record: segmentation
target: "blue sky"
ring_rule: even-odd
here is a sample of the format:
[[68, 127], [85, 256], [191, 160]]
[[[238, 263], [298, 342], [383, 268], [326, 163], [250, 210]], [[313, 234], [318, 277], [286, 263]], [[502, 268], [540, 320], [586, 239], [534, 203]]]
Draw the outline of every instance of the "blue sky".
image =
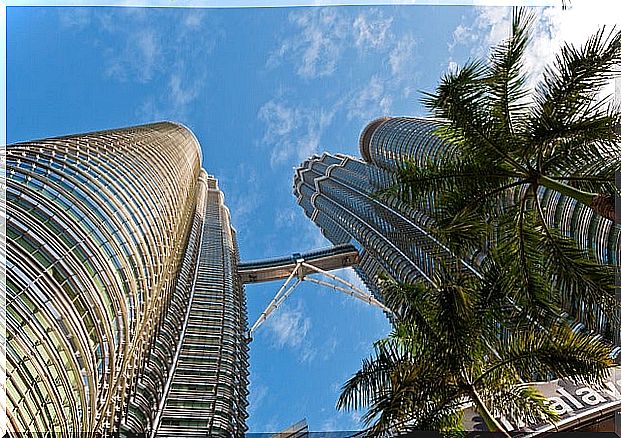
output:
[[[292, 194], [293, 168], [310, 155], [328, 151], [356, 155], [359, 132], [374, 117], [389, 115], [424, 115], [419, 90], [431, 91], [443, 73], [474, 55], [484, 54], [487, 47], [507, 34], [509, 11], [505, 7], [435, 6], [368, 6], [214, 9], [89, 7], [7, 7], [7, 143], [18, 141], [133, 125], [167, 119], [182, 122], [194, 131], [203, 148], [203, 166], [219, 179], [236, 228], [242, 260], [284, 255], [329, 245], [304, 214]], [[372, 342], [388, 333], [390, 327], [380, 310], [313, 284], [303, 284], [255, 334], [250, 353], [250, 432], [275, 432], [305, 417], [312, 431], [360, 429], [359, 413], [337, 412], [334, 407], [341, 386], [358, 368], [371, 349]], [[589, 7], [575, 0], [573, 11], [543, 8], [527, 63], [535, 75], [562, 39], [584, 40], [596, 24], [621, 15], [615, 3], [602, 2], [601, 8]], [[249, 324], [254, 322], [281, 284], [277, 283], [247, 286]], [[352, 281], [353, 272], [345, 271], [340, 274]]]

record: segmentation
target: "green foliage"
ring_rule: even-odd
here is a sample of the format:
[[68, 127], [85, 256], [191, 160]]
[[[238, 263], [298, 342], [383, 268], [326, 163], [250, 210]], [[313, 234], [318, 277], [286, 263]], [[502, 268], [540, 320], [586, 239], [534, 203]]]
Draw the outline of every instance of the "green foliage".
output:
[[[621, 162], [620, 136], [614, 131], [621, 123], [621, 108], [597, 98], [614, 65], [621, 62], [621, 32], [600, 30], [581, 48], [565, 45], [535, 90], [528, 89], [524, 60], [534, 17], [527, 9], [514, 9], [511, 38], [492, 49], [488, 62], [473, 60], [455, 72], [445, 74], [435, 92], [426, 94], [423, 101], [435, 117], [447, 121], [434, 133], [445, 141], [448, 151], [422, 165], [407, 163], [398, 173], [398, 184], [377, 196], [400, 199], [432, 218], [431, 232], [460, 258], [476, 261], [476, 274], [457, 272], [436, 265], [432, 282], [402, 285], [385, 278], [380, 282], [385, 305], [394, 311], [396, 322], [391, 336], [375, 343], [373, 356], [363, 361], [362, 368], [344, 385], [337, 405], [338, 409], [367, 409], [363, 419], [371, 436], [385, 436], [409, 430], [434, 430], [461, 435], [464, 406], [473, 404], [490, 429], [506, 433], [496, 419], [501, 416], [533, 422], [555, 422], [559, 416], [547, 406], [544, 397], [526, 382], [559, 377], [587, 384], [601, 384], [613, 364], [610, 344], [593, 333], [620, 326], [614, 300], [614, 268], [595, 262], [592, 255], [558, 230], [540, 200], [552, 190], [588, 206], [599, 193], [615, 194], [614, 174]], [[571, 323], [578, 319], [593, 331], [572, 329]]]
[[543, 78], [534, 90], [528, 89], [524, 58], [534, 18], [527, 8], [514, 9], [511, 37], [492, 49], [488, 61], [474, 60], [457, 71], [445, 74], [435, 92], [426, 94], [423, 100], [434, 116], [447, 121], [435, 133], [445, 141], [450, 151], [421, 166], [410, 163], [398, 171], [398, 183], [380, 196], [397, 197], [433, 218], [431, 231], [456, 254], [468, 260], [473, 254], [488, 253], [500, 266], [504, 290], [527, 307], [537, 307], [559, 315], [564, 311], [586, 324], [588, 328], [602, 332], [612, 325], [618, 327], [619, 322], [614, 300], [614, 269], [594, 261], [594, 257], [557, 229], [559, 219], [552, 216], [540, 200], [554, 191], [590, 207], [597, 194], [621, 194], [615, 185], [614, 174], [621, 166], [621, 138], [615, 129], [621, 125], [621, 108], [600, 97], [601, 90], [613, 74], [613, 67], [621, 62], [621, 32], [602, 28], [581, 47], [566, 44], [543, 74]]
[[[478, 410], [487, 409], [495, 417], [503, 416], [534, 422], [554, 422], [559, 418], [544, 402], [543, 396], [523, 381], [550, 375], [590, 384], [602, 383], [612, 365], [611, 346], [592, 335], [573, 331], [560, 319], [542, 326], [539, 320], [531, 318], [528, 324], [516, 323], [516, 307], [509, 297], [498, 289], [498, 283], [490, 278], [474, 279], [446, 271], [435, 278], [436, 287], [421, 285], [401, 285], [385, 279], [382, 286], [386, 305], [395, 310], [398, 320], [391, 335], [375, 344], [373, 356], [363, 361], [362, 368], [344, 385], [337, 405], [339, 409], [368, 409], [363, 418], [370, 436], [382, 436], [412, 430], [463, 431], [462, 412], [467, 404], [474, 403]], [[487, 424], [491, 430], [502, 430], [498, 424]]]

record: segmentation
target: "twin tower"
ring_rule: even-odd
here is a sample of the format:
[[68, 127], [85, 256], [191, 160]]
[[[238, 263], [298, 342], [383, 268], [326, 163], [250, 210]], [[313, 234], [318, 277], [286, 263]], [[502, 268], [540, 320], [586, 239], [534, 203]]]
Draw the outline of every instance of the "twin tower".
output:
[[[242, 436], [246, 430], [248, 383], [248, 330], [243, 282], [238, 272], [239, 258], [234, 229], [217, 180], [201, 169], [201, 149], [194, 135], [182, 125], [167, 122], [9, 145], [6, 154], [7, 199], [6, 406], [9, 432], [53, 432], [67, 436], [81, 432], [143, 434], [153, 437]], [[355, 270], [373, 294], [381, 300], [376, 280], [381, 271], [401, 282], [431, 279], [439, 265], [476, 270], [468, 261], [459, 259], [434, 237], [429, 216], [395, 200], [380, 200], [373, 194], [393, 184], [396, 171], [407, 162], [424, 163], [451, 150], [432, 133], [441, 121], [415, 118], [381, 118], [370, 123], [360, 135], [361, 158], [328, 153], [308, 159], [295, 172], [294, 193], [305, 213], [334, 245], [350, 244], [358, 248], [359, 258]], [[616, 265], [621, 258], [621, 231], [574, 202], [550, 193], [541, 193], [552, 220], [586, 247], [597, 248], [596, 258]]]

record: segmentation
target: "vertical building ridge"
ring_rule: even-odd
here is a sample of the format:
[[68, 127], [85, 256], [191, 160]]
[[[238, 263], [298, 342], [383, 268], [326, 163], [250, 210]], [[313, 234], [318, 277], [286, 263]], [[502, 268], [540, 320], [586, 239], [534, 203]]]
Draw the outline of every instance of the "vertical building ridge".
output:
[[[321, 230], [325, 237], [334, 244], [351, 243], [358, 247], [363, 260], [356, 271], [374, 293], [378, 293], [377, 278], [378, 272], [383, 272], [400, 282], [408, 283], [422, 279], [431, 283], [435, 270], [441, 265], [447, 268], [471, 271], [476, 270], [477, 254], [465, 260], [459, 259], [434, 238], [432, 214], [433, 206], [428, 200], [415, 207], [406, 204], [395, 197], [384, 197], [380, 200], [375, 194], [380, 190], [389, 188], [397, 182], [398, 171], [409, 164], [420, 165], [435, 161], [458, 151], [435, 133], [445, 122], [438, 119], [410, 117], [382, 117], [372, 121], [362, 130], [359, 140], [361, 159], [338, 154], [326, 153], [308, 158], [295, 171], [293, 192], [305, 213]], [[539, 188], [540, 201], [546, 212], [548, 222], [565, 234], [575, 239], [579, 246], [592, 252], [596, 260], [619, 268], [621, 257], [621, 227], [595, 215], [590, 208], [548, 189]], [[619, 151], [611, 151], [611, 158], [619, 157]], [[619, 160], [611, 159], [611, 166], [618, 165]], [[519, 196], [521, 192], [515, 191], [513, 196]]]
[[[213, 404], [211, 428], [196, 426], [204, 434], [219, 428], [229, 434], [241, 435], [245, 429], [246, 387], [231, 392], [220, 386], [219, 377], [228, 376], [236, 385], [247, 386], [247, 347], [242, 338], [246, 329], [244, 289], [234, 281], [238, 253], [226, 207], [214, 179], [201, 170], [201, 149], [194, 134], [182, 125], [170, 122], [159, 123], [20, 143], [7, 147], [7, 317], [7, 408], [11, 432], [79, 433], [151, 432], [159, 406], [169, 406], [173, 401], [163, 399], [165, 391], [174, 394], [180, 365], [190, 366], [193, 357], [183, 357], [189, 334], [180, 330], [185, 325], [202, 328], [212, 310], [221, 316], [211, 321], [222, 336], [211, 341], [232, 343], [236, 358], [216, 357], [223, 366], [207, 367], [212, 355], [229, 355], [229, 346], [202, 352], [200, 364], [215, 383], [219, 397]], [[218, 309], [205, 308], [195, 311], [196, 300], [191, 298], [207, 291]], [[237, 413], [227, 424], [221, 417], [229, 413], [222, 405]], [[178, 345], [182, 345], [179, 363], [173, 367]], [[194, 272], [198, 272], [195, 288], [190, 287]]]

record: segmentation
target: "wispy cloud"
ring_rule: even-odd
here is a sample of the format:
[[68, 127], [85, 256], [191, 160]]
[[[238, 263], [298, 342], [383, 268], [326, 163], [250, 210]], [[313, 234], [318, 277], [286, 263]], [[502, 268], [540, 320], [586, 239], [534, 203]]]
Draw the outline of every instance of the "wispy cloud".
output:
[[283, 304], [281, 308], [275, 311], [269, 319], [265, 323], [273, 338], [273, 345], [278, 348], [288, 347], [293, 348], [303, 347], [303, 343], [311, 326], [310, 318], [304, 315], [299, 301], [298, 305], [294, 308], [287, 303]]
[[295, 63], [297, 75], [307, 78], [327, 76], [333, 73], [343, 48], [343, 41], [347, 34], [347, 21], [333, 8], [310, 8], [289, 13], [289, 20], [297, 29], [295, 36], [285, 39], [279, 48], [273, 52], [268, 60], [268, 66], [277, 66], [284, 60], [289, 60]]
[[413, 74], [415, 62], [414, 51], [416, 45], [416, 41], [412, 35], [405, 35], [404, 37], [398, 40], [391, 50], [389, 56], [389, 64], [393, 75], [402, 78], [406, 75], [411, 75]]
[[264, 199], [264, 193], [259, 185], [259, 175], [257, 170], [251, 163], [243, 162], [237, 165], [232, 176], [222, 178], [220, 182], [222, 187], [226, 186], [226, 190], [227, 196], [226, 203], [229, 207], [231, 214], [231, 219], [233, 226], [237, 229], [239, 233], [249, 233], [252, 228], [251, 225], [256, 212], [260, 207]]
[[92, 16], [92, 10], [87, 7], [77, 7], [73, 8], [59, 8], [59, 19], [61, 27], [79, 30], [82, 30], [86, 28], [91, 24]]
[[392, 102], [392, 98], [387, 88], [388, 79], [381, 79], [378, 75], [374, 75], [364, 87], [353, 95], [347, 106], [348, 107], [347, 116], [348, 120], [356, 118], [364, 120], [368, 120], [381, 114], [389, 114]]
[[390, 30], [394, 18], [385, 18], [381, 11], [375, 9], [371, 9], [361, 13], [353, 20], [353, 35], [356, 46], [363, 49], [384, 47], [391, 37]]
[[149, 82], [156, 75], [156, 70], [163, 65], [158, 61], [161, 57], [161, 43], [157, 34], [153, 28], [143, 28], [141, 29], [132, 31], [127, 34], [124, 46], [121, 48], [112, 48], [108, 47], [104, 52], [106, 61], [105, 75], [113, 79], [121, 82], [132, 81], [143, 83]]
[[360, 52], [365, 53], [370, 50], [383, 51], [390, 49], [394, 40], [391, 30], [393, 21], [393, 17], [387, 17], [378, 9], [368, 9], [354, 16], [350, 16], [340, 9], [336, 8], [313, 8], [290, 12], [289, 21], [294, 27], [292, 36], [286, 37], [278, 48], [272, 52], [267, 62], [268, 68], [278, 66], [285, 62], [293, 63], [297, 76], [308, 79], [325, 77], [334, 74], [345, 52], [351, 48], [355, 48]]
[[306, 106], [298, 104], [292, 104], [277, 97], [265, 103], [258, 111], [258, 118], [265, 126], [265, 133], [263, 139], [263, 143], [271, 146], [270, 160], [272, 167], [284, 164], [296, 165], [303, 160], [318, 152], [324, 131], [331, 124], [336, 108], [329, 110], [323, 108]]
[[362, 427], [361, 421], [361, 416], [356, 410], [350, 413], [340, 411], [323, 421], [319, 427], [319, 431], [329, 432], [344, 431], [349, 431], [360, 430]]
[[148, 86], [156, 81], [166, 84], [164, 89], [141, 102], [136, 102], [135, 113], [146, 120], [169, 119], [184, 120], [191, 105], [201, 97], [209, 70], [207, 60], [221, 34], [217, 26], [207, 23], [209, 16], [207, 11], [196, 9], [176, 12], [177, 20], [171, 22], [164, 19], [172, 11], [144, 8], [116, 8], [99, 12], [95, 15], [89, 8], [61, 8], [59, 14], [60, 25], [78, 32], [88, 26], [94, 33], [92, 43], [94, 48], [102, 53], [101, 72], [111, 81]]
[[252, 379], [250, 383], [249, 408], [249, 415], [253, 416], [254, 413], [261, 409], [262, 403], [265, 399], [269, 392], [269, 388], [265, 385], [257, 384]]
[[[546, 66], [550, 64], [560, 47], [566, 42], [580, 46], [604, 24], [617, 25], [621, 24], [621, 2], [591, 2], [583, 0], [573, 0], [566, 11], [558, 7], [549, 7], [537, 9], [537, 18], [531, 38], [531, 43], [525, 55], [525, 71], [529, 72], [531, 87], [539, 80]], [[451, 51], [457, 45], [463, 45], [470, 48], [471, 55], [478, 57], [487, 56], [490, 47], [505, 39], [510, 35], [511, 17], [511, 7], [476, 7], [476, 17], [473, 23], [462, 22], [455, 30], [453, 34], [453, 42], [450, 46]], [[612, 81], [605, 94], [613, 94]]]

